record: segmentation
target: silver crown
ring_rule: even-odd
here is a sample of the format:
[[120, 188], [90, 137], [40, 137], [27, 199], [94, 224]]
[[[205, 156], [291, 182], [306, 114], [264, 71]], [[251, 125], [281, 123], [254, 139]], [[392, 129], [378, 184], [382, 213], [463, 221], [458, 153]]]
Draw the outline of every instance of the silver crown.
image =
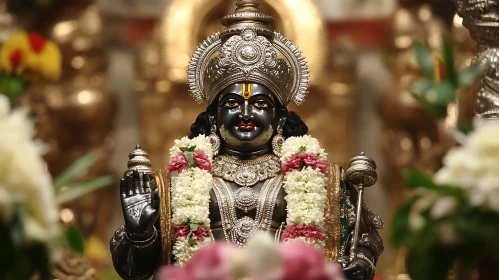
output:
[[[206, 39], [193, 54], [188, 70], [188, 81], [191, 94], [199, 104], [206, 101], [209, 105], [225, 87], [238, 82], [252, 82], [262, 84], [271, 90], [284, 107], [290, 102], [301, 104], [308, 92], [309, 80], [309, 72], [305, 59], [295, 45], [285, 37], [273, 30], [273, 18], [264, 14], [259, 11], [259, 0], [237, 0], [235, 13], [224, 17], [222, 23], [228, 27], [224, 32], [215, 34]], [[278, 54], [282, 55], [285, 59], [278, 58]]]

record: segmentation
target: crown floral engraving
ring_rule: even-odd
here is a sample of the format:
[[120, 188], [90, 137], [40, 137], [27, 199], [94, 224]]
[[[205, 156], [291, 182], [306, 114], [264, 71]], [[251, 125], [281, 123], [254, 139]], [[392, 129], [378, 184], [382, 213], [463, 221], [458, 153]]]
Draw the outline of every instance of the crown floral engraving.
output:
[[[191, 94], [198, 103], [207, 102], [209, 105], [224, 88], [234, 83], [243, 82], [259, 83], [267, 87], [276, 97], [282, 105], [286, 106], [290, 102], [301, 104], [308, 92], [309, 82], [309, 71], [305, 60], [298, 48], [289, 40], [277, 32], [273, 31], [273, 18], [264, 14], [259, 11], [259, 0], [241, 0], [236, 3], [236, 13], [224, 17], [222, 22], [228, 28], [221, 33], [216, 33], [204, 41], [194, 53], [190, 62], [188, 70], [188, 81]], [[279, 59], [278, 55], [284, 57]]]

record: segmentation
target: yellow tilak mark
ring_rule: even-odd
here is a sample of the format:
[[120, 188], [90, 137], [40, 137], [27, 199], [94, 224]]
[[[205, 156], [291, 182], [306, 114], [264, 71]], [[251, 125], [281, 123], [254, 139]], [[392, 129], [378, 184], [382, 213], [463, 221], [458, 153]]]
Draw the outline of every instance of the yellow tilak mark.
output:
[[253, 85], [244, 83], [242, 86], [242, 97], [246, 100], [248, 100], [252, 95], [252, 86]]

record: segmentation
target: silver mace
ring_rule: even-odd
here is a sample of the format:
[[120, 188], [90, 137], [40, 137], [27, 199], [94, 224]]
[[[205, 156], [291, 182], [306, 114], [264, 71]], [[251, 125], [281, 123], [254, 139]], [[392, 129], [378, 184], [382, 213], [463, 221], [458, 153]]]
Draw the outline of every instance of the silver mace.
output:
[[356, 217], [356, 222], [355, 226], [353, 239], [352, 244], [350, 248], [350, 262], [355, 258], [358, 244], [360, 224], [361, 220], [362, 208], [364, 192], [364, 188], [370, 187], [374, 185], [377, 180], [376, 163], [370, 158], [365, 156], [365, 153], [362, 152], [359, 156], [352, 158], [349, 163], [349, 167], [345, 174], [347, 180], [358, 188], [358, 195]]

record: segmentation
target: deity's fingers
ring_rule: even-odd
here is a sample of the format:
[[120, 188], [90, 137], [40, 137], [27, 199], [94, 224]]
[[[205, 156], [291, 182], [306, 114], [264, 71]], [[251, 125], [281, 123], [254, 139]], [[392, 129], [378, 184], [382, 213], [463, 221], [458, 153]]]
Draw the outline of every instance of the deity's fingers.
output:
[[145, 183], [144, 181], [147, 176], [144, 172], [139, 172], [139, 187], [138, 189], [140, 194], [142, 194], [146, 193], [144, 187], [145, 189]]
[[120, 181], [120, 190], [121, 196], [122, 198], [126, 198], [127, 196], [127, 192], [125, 180], [123, 177]]
[[150, 193], [151, 191], [150, 179], [150, 175], [146, 173], [144, 173], [143, 178], [144, 187], [144, 191], [147, 193]]
[[343, 269], [344, 274], [348, 275], [352, 275], [356, 272], [360, 270], [360, 266], [358, 264], [354, 264], [354, 265], [347, 267]]
[[138, 170], [135, 168], [133, 171], [133, 193], [136, 194], [140, 194], [139, 187], [140, 189], [140, 176]]
[[126, 187], [127, 192], [128, 196], [132, 196], [133, 194], [133, 179], [131, 174], [127, 174], [126, 177], [125, 181]]
[[151, 205], [155, 210], [159, 209], [160, 203], [159, 193], [159, 189], [156, 188], [152, 194], [151, 197]]

